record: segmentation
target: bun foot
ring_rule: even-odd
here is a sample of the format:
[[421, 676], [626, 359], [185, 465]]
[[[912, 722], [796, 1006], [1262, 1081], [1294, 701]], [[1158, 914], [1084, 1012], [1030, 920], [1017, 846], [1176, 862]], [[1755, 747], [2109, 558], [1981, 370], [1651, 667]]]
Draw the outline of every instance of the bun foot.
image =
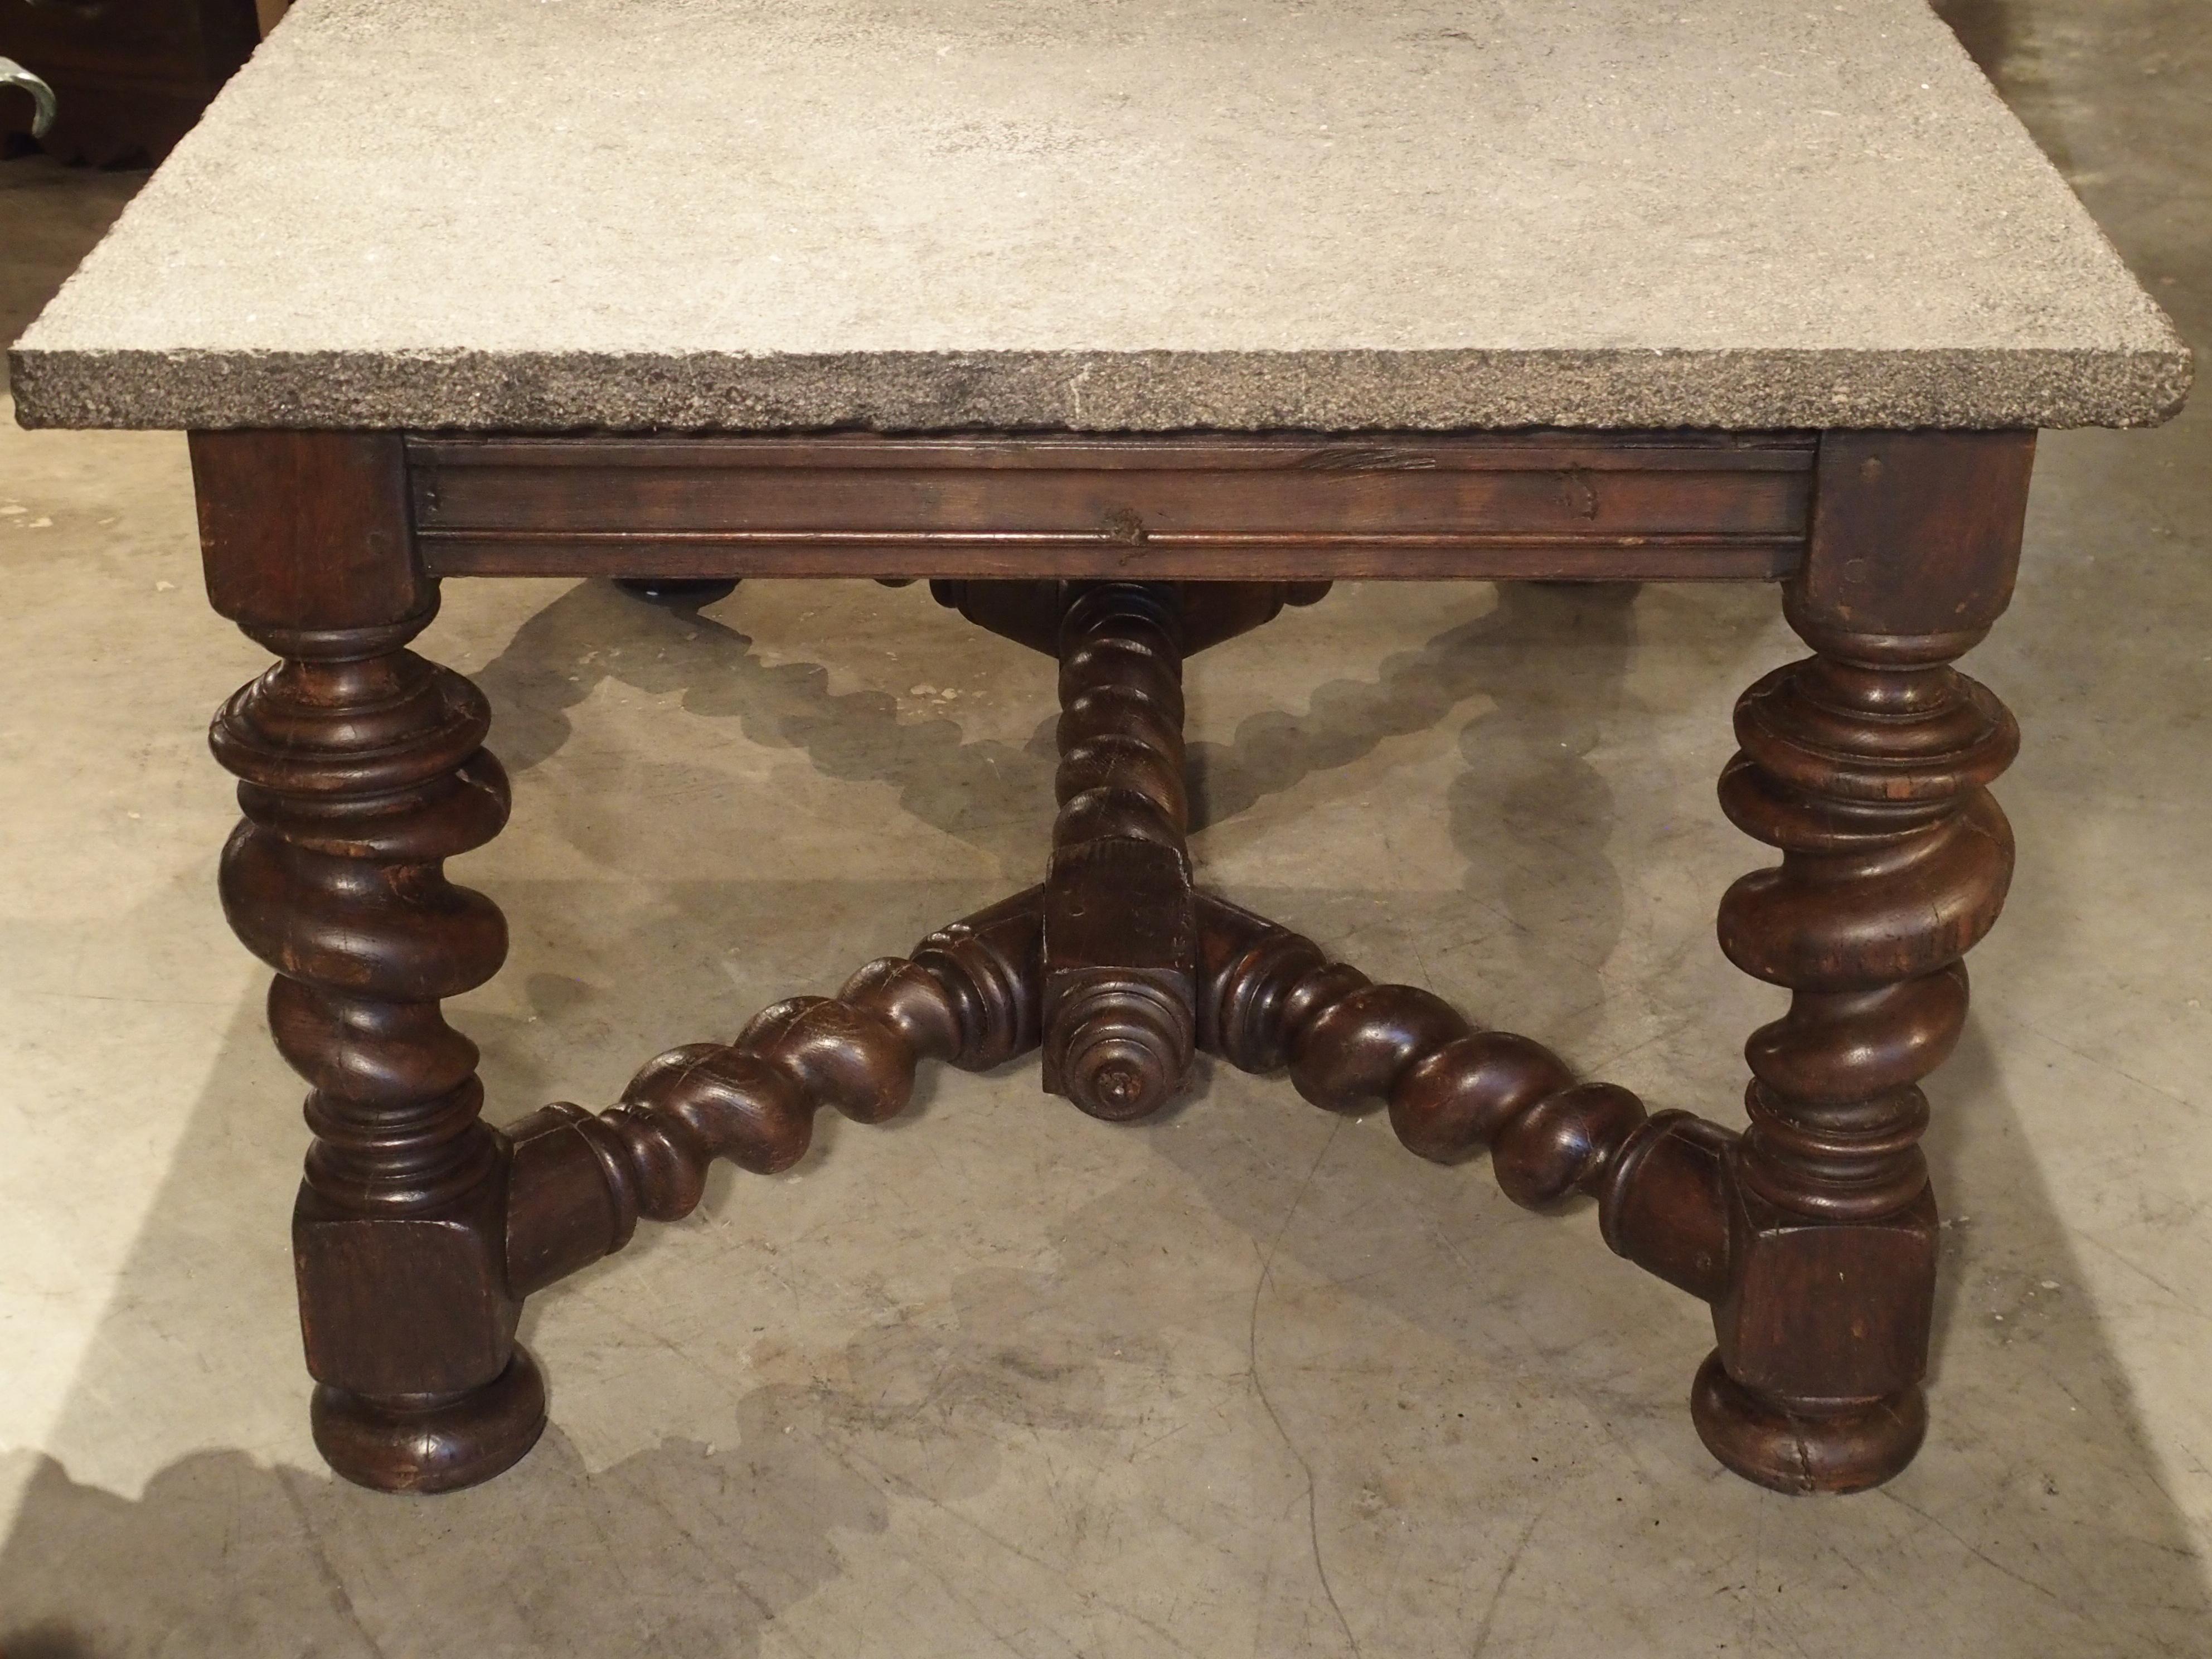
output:
[[631, 596], [653, 602], [692, 610], [703, 608], [731, 595], [739, 583], [734, 579], [696, 579], [641, 577], [615, 579], [615, 586]]
[[415, 1399], [368, 1398], [326, 1384], [317, 1387], [311, 1402], [311, 1421], [316, 1446], [335, 1472], [358, 1485], [383, 1492], [433, 1493], [483, 1484], [515, 1464], [532, 1448], [547, 1423], [546, 1398], [542, 1376], [526, 1352], [517, 1346], [505, 1370], [495, 1381], [465, 1394]]
[[1731, 1471], [1762, 1486], [1789, 1494], [1853, 1492], [1879, 1486], [1903, 1471], [1921, 1448], [1927, 1425], [1925, 1395], [1917, 1384], [1896, 1395], [1867, 1402], [1842, 1402], [1839, 1409], [1813, 1409], [1814, 1402], [1783, 1403], [1756, 1395], [1729, 1376], [1717, 1351], [1698, 1369], [1692, 1390], [1692, 1413], [1700, 1438], [1714, 1456]]

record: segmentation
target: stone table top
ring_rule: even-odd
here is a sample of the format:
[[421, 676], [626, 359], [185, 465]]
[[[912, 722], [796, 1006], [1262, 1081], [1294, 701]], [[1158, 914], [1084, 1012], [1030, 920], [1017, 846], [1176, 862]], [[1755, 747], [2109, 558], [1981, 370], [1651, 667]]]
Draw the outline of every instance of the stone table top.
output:
[[2130, 425], [2169, 416], [2187, 388], [2187, 349], [1923, 0], [301, 0], [15, 349], [19, 419], [47, 426], [347, 426], [501, 429], [1333, 428]]

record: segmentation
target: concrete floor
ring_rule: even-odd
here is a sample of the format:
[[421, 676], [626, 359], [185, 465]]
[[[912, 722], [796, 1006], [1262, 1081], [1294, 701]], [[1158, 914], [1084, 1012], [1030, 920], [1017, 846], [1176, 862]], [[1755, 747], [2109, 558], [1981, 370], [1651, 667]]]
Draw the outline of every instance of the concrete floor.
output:
[[[2202, 1655], [2212, 1651], [2204, 1550], [2212, 1538], [2212, 396], [2166, 429], [2045, 439], [2019, 603], [1971, 665], [2020, 712], [2028, 741], [2001, 791], [2022, 849], [2008, 918], [1976, 957], [1978, 1012], [1936, 1083], [1930, 1152], [1948, 1216], [1930, 1442], [1894, 1485], [1850, 1500], [1785, 1500], [1721, 1475], [1693, 1437], [1684, 1396], [1711, 1335], [1698, 1308], [1607, 1255], [1589, 1213], [1520, 1213], [1478, 1168], [1440, 1170], [1267, 1083], [1219, 1071], [1168, 1121], [1113, 1130], [1036, 1093], [1032, 1072], [939, 1079], [909, 1116], [879, 1132], [832, 1121], [790, 1176], [720, 1178], [699, 1215], [533, 1304], [525, 1330], [551, 1378], [556, 1425], [524, 1466], [485, 1490], [430, 1501], [378, 1498], [332, 1481], [307, 1443], [283, 1231], [302, 1141], [294, 1082], [261, 1033], [261, 979], [216, 914], [212, 862], [234, 811], [200, 736], [207, 713], [262, 661], [200, 599], [183, 444], [172, 435], [0, 434], [0, 755], [8, 879], [0, 919], [0, 1650], [11, 1659], [119, 1655]], [[514, 829], [457, 866], [513, 920], [509, 967], [456, 1017], [483, 1044], [496, 1118], [558, 1097], [604, 1104], [643, 1056], [813, 988], [1037, 871], [1048, 794], [1050, 685], [1042, 661], [951, 620], [917, 590], [760, 583], [696, 617], [649, 610], [594, 584], [455, 584], [425, 647], [486, 685], [518, 797]], [[1763, 589], [1357, 587], [1201, 659], [1190, 677], [1210, 876], [1384, 975], [1418, 981], [1667, 1104], [1737, 1120], [1741, 1037], [1777, 1004], [1718, 957], [1711, 903], [1760, 854], [1713, 804], [1735, 691], [1794, 650]], [[2212, 59], [2200, 0], [1978, 0], [1946, 9], [2187, 335], [2212, 341]], [[131, 179], [0, 164], [0, 335], [10, 336], [130, 191]]]

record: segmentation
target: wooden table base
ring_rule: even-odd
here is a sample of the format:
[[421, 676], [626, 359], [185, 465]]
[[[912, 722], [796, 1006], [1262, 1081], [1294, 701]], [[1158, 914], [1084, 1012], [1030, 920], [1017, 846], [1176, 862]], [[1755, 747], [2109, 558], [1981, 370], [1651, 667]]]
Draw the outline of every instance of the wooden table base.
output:
[[[211, 597], [281, 660], [223, 707], [212, 735], [245, 811], [222, 860], [222, 896], [238, 935], [277, 972], [268, 1006], [277, 1047], [309, 1082], [310, 1150], [294, 1235], [317, 1443], [339, 1474], [386, 1491], [439, 1491], [487, 1480], [526, 1453], [545, 1421], [544, 1385], [514, 1334], [523, 1299], [698, 1204], [713, 1158], [773, 1173], [802, 1157], [820, 1107], [876, 1123], [902, 1109], [923, 1060], [981, 1071], [1041, 1048], [1044, 1085], [1100, 1119], [1140, 1119], [1174, 1097], [1200, 1048], [1344, 1113], [1380, 1105], [1410, 1151], [1449, 1164], [1486, 1148], [1506, 1195], [1531, 1208], [1591, 1196], [1613, 1251], [1712, 1305], [1718, 1346], [1695, 1376], [1691, 1407], [1704, 1443], [1735, 1473], [1781, 1492], [1851, 1492], [1893, 1476], [1920, 1447], [1938, 1229], [1923, 1157], [1923, 1079], [1951, 1050], [1966, 1015], [1964, 955], [1995, 922], [2013, 866], [2009, 829], [1986, 788], [2017, 748], [2011, 716], [1951, 661], [1980, 639], [2009, 597], [2033, 440], [2027, 434], [1404, 441], [981, 441], [809, 440], [406, 444], [386, 434], [222, 434], [194, 439]], [[607, 1111], [550, 1105], [501, 1132], [482, 1121], [476, 1048], [443, 1021], [439, 1002], [487, 981], [507, 949], [497, 908], [445, 879], [442, 860], [489, 841], [509, 804], [478, 691], [406, 648], [436, 611], [434, 568], [660, 570], [705, 580], [768, 572], [933, 575], [939, 600], [1060, 661], [1059, 807], [1046, 881], [858, 971], [836, 994], [777, 1003], [728, 1044], [692, 1044], [651, 1060]], [[1722, 900], [1720, 944], [1739, 968], [1792, 993], [1789, 1012], [1750, 1038], [1749, 1127], [1741, 1133], [1573, 1074], [1535, 1042], [1479, 1026], [1422, 989], [1374, 983], [1297, 934], [1194, 888], [1184, 833], [1182, 658], [1322, 596], [1334, 574], [1430, 574], [1454, 573], [1782, 576], [1786, 615], [1814, 653], [1764, 678], [1740, 699], [1721, 801], [1734, 823], [1783, 854]], [[1163, 574], [1148, 568], [1153, 524], [1182, 515]], [[1028, 574], [1049, 553], [1077, 580]]]

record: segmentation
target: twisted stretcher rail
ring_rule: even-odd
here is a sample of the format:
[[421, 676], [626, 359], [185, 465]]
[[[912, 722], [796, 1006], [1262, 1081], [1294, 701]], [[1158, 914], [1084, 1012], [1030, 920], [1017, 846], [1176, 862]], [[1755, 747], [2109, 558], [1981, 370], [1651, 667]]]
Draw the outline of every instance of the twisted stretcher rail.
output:
[[[927, 937], [909, 958], [880, 957], [855, 972], [835, 998], [797, 997], [764, 1009], [731, 1044], [696, 1043], [666, 1051], [640, 1069], [617, 1104], [595, 1115], [559, 1102], [514, 1125], [507, 1270], [518, 1295], [540, 1290], [628, 1243], [640, 1218], [673, 1222], [692, 1212], [717, 1158], [760, 1175], [788, 1170], [809, 1148], [813, 1113], [827, 1106], [860, 1123], [885, 1122], [906, 1106], [921, 1060], [988, 1071], [1036, 1047], [1040, 1028], [1040, 889], [1030, 889]], [[1203, 1047], [1247, 1073], [1288, 1070], [1295, 1088], [1315, 1105], [1351, 1114], [1383, 1103], [1401, 1141], [1420, 1156], [1450, 1164], [1490, 1146], [1500, 1188], [1522, 1206], [1544, 1209], [1579, 1192], [1599, 1200], [1604, 1237], [1617, 1252], [1708, 1301], [1725, 1285], [1728, 1244], [1722, 1167], [1736, 1135], [1682, 1111], [1649, 1115], [1635, 1094], [1611, 1084], [1575, 1081], [1564, 1062], [1539, 1043], [1506, 1032], [1479, 1031], [1441, 999], [1412, 986], [1375, 984], [1304, 937], [1215, 897], [1201, 895]]]
[[1589, 1195], [1611, 1249], [1712, 1306], [1717, 1346], [1692, 1385], [1692, 1417], [1709, 1449], [1737, 1474], [1784, 1491], [1852, 1491], [1897, 1474], [1921, 1443], [1937, 1223], [1918, 1140], [1928, 1111], [1918, 1081], [1948, 1054], [1966, 1017], [1964, 955], [1995, 921], [2012, 867], [2009, 829], [1986, 789], [2017, 747], [2010, 715], [1950, 664], [1983, 630], [1875, 635], [1790, 611], [1815, 654], [1768, 675], [1741, 699], [1723, 807], [1783, 860], [1735, 884], [1720, 906], [1720, 945], [1743, 970], [1792, 992], [1790, 1011], [1750, 1039], [1749, 1127], [1741, 1134], [1572, 1073], [1540, 1043], [1476, 1025], [1428, 991], [1371, 981], [1305, 938], [1192, 886], [1182, 768], [1182, 657], [1320, 595], [1287, 584], [964, 584], [938, 593], [972, 619], [1057, 657], [1061, 667], [1058, 812], [1047, 880], [858, 971], [835, 995], [778, 1002], [726, 1044], [694, 1043], [653, 1060], [603, 1113], [556, 1103], [501, 1133], [482, 1122], [476, 1048], [445, 1022], [439, 1004], [488, 980], [506, 952], [505, 924], [489, 900], [446, 881], [442, 860], [490, 840], [509, 805], [480, 692], [405, 649], [434, 602], [392, 623], [343, 629], [255, 628], [282, 659], [217, 714], [214, 747], [240, 781], [244, 819], [224, 854], [222, 890], [234, 928], [276, 972], [269, 1008], [277, 1046], [312, 1085], [306, 1112], [315, 1135], [294, 1225], [317, 1443], [341, 1474], [386, 1490], [439, 1490], [487, 1480], [525, 1454], [545, 1422], [544, 1385], [514, 1332], [524, 1297], [624, 1247], [641, 1218], [672, 1221], [696, 1208], [715, 1158], [769, 1174], [804, 1156], [820, 1108], [878, 1123], [902, 1109], [924, 1060], [985, 1071], [1042, 1048], [1044, 1085], [1099, 1118], [1140, 1119], [1176, 1097], [1198, 1048], [1253, 1073], [1285, 1070], [1305, 1099], [1340, 1113], [1381, 1107], [1409, 1150], [1445, 1164], [1487, 1150], [1506, 1195], [1534, 1209]]

